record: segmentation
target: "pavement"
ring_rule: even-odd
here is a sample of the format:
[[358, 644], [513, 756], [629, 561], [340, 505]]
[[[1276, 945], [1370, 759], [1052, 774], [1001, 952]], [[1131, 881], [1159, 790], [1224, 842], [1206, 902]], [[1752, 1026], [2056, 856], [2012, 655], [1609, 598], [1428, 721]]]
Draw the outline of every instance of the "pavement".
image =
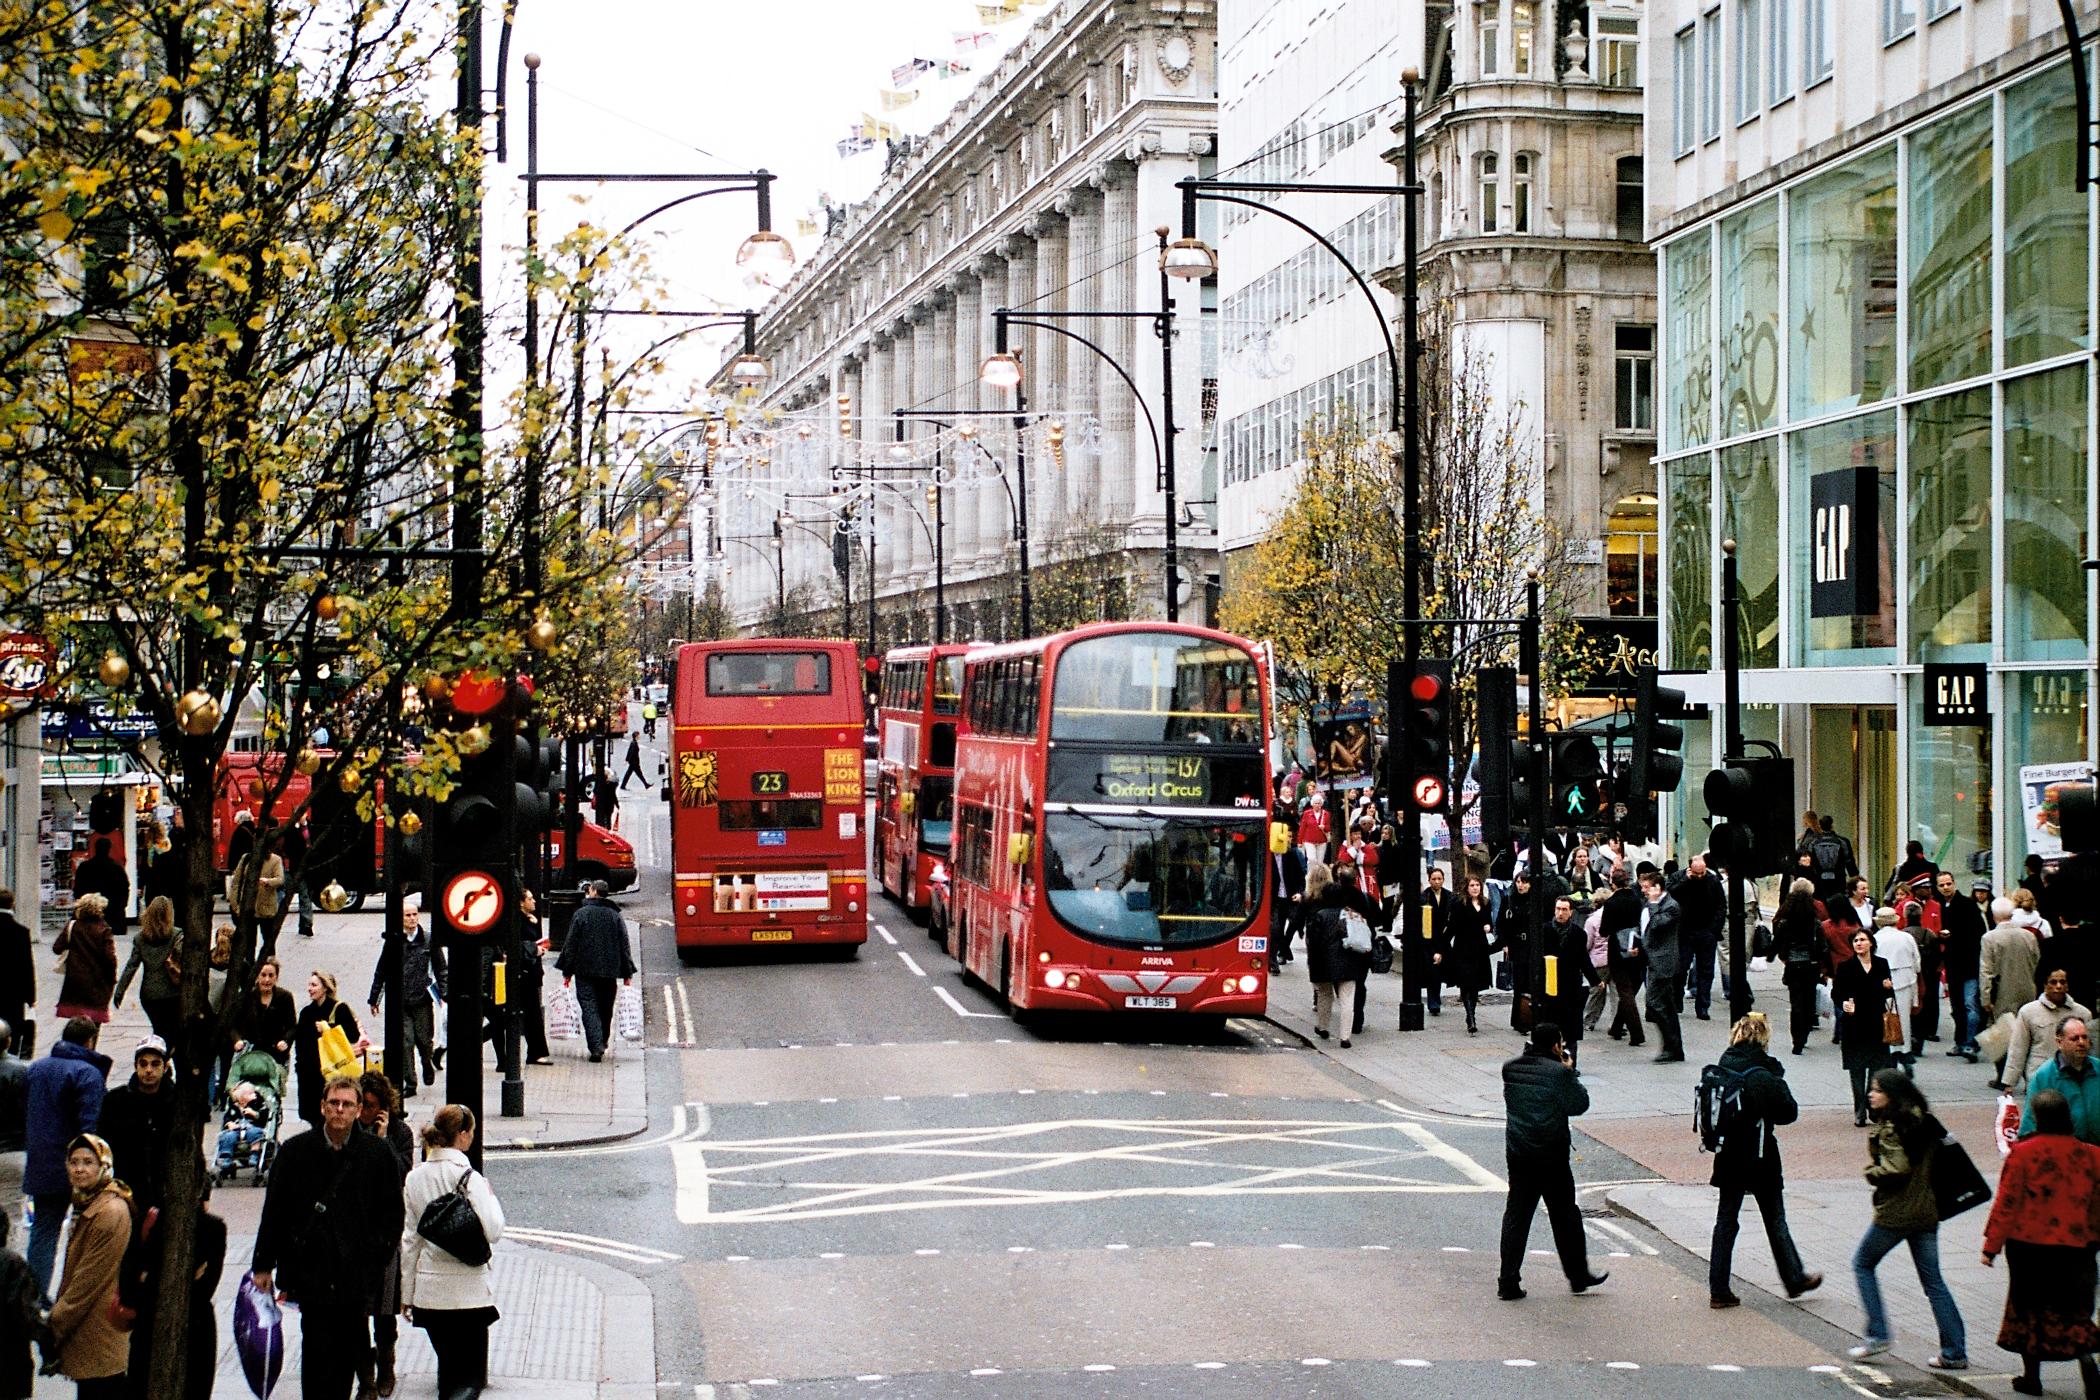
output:
[[[1772, 1016], [1782, 1064], [1803, 1114], [1780, 1135], [1788, 1187], [1787, 1210], [1794, 1237], [1808, 1267], [1826, 1275], [1822, 1290], [1798, 1300], [1785, 1300], [1754, 1204], [1747, 1202], [1734, 1260], [1735, 1291], [1859, 1334], [1865, 1322], [1849, 1262], [1872, 1213], [1863, 1134], [1852, 1122], [1850, 1087], [1826, 1023], [1801, 1057], [1786, 1054], [1788, 1013], [1777, 967], [1753, 966], [1750, 980], [1756, 1004]], [[1616, 1214], [1639, 1221], [1701, 1261], [1708, 1260], [1716, 1197], [1708, 1182], [1712, 1158], [1700, 1151], [1691, 1120], [1698, 1070], [1718, 1058], [1728, 1038], [1726, 1006], [1716, 986], [1711, 1021], [1698, 1021], [1688, 1002], [1683, 1016], [1686, 1062], [1657, 1065], [1655, 1034], [1638, 1050], [1596, 1031], [1585, 1032], [1579, 1060], [1593, 1107], [1578, 1123], [1578, 1167], [1590, 1140], [1647, 1172], [1596, 1191]], [[1319, 1053], [1367, 1078], [1401, 1102], [1488, 1123], [1502, 1118], [1500, 1067], [1522, 1044], [1510, 1025], [1510, 995], [1490, 992], [1479, 1010], [1480, 1033], [1470, 1036], [1453, 995], [1421, 1033], [1397, 1033], [1400, 981], [1397, 974], [1372, 977], [1364, 1032], [1348, 1048], [1312, 1039], [1311, 996], [1301, 957], [1274, 980], [1269, 1019], [1309, 1040]], [[1980, 1263], [1980, 1240], [1988, 1208], [1979, 1208], [1941, 1227], [1941, 1270], [1963, 1313], [1972, 1370], [1949, 1379], [1976, 1394], [2004, 1395], [2020, 1360], [1994, 1346], [2008, 1275]], [[1989, 1129], [1998, 1092], [1988, 1087], [1991, 1067], [1944, 1056], [1945, 1039], [1927, 1044], [1918, 1064], [1918, 1083], [1940, 1117], [1994, 1186], [2001, 1163]], [[1932, 1315], [1902, 1250], [1878, 1270], [1895, 1335], [1894, 1358], [1919, 1368], [1939, 1349]], [[2075, 1368], [2065, 1365], [2043, 1370], [2051, 1394], [2078, 1394]]]

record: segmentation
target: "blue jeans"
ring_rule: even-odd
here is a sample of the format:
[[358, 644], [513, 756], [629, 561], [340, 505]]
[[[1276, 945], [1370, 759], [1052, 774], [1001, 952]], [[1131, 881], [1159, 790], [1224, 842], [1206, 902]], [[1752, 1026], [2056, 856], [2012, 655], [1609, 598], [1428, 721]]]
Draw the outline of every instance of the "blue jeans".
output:
[[[1686, 995], [1693, 998], [1696, 1014], [1701, 1017], [1709, 1016], [1711, 1009], [1718, 943], [1715, 937], [1695, 935], [1685, 940], [1685, 959], [1687, 977]], [[1727, 995], [1727, 984], [1724, 970], [1722, 994]]]
[[1875, 1271], [1880, 1261], [1898, 1245], [1907, 1242], [1922, 1289], [1931, 1305], [1939, 1333], [1940, 1355], [1949, 1360], [1966, 1360], [1965, 1328], [1957, 1305], [1940, 1272], [1937, 1226], [1906, 1234], [1871, 1224], [1858, 1246], [1853, 1261], [1856, 1283], [1866, 1315], [1866, 1337], [1869, 1342], [1888, 1343], [1892, 1337]]
[[31, 1197], [35, 1208], [26, 1251], [26, 1255], [42, 1298], [49, 1299], [61, 1229], [71, 1202], [70, 1190], [51, 1193], [38, 1193]]
[[1981, 1029], [1983, 1018], [1979, 980], [1972, 978], [1950, 985], [1949, 999], [1952, 1009], [1955, 1048], [1975, 1052], [1976, 1038]]

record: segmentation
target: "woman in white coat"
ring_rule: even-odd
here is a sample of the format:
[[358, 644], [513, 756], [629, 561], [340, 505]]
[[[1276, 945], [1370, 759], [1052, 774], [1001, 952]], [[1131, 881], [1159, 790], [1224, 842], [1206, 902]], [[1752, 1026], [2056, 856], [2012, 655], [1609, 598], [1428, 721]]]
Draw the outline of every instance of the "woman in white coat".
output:
[[427, 1333], [437, 1360], [437, 1391], [445, 1400], [478, 1397], [487, 1383], [488, 1333], [496, 1318], [489, 1263], [467, 1264], [419, 1233], [418, 1227], [429, 1205], [462, 1188], [491, 1247], [501, 1239], [505, 1223], [502, 1209], [486, 1177], [472, 1169], [467, 1154], [478, 1127], [472, 1109], [449, 1103], [440, 1108], [423, 1132], [426, 1159], [409, 1174], [404, 1187], [406, 1218], [401, 1265], [401, 1301], [404, 1316]]
[[1915, 1065], [1916, 1048], [1913, 1039], [1913, 1017], [1920, 1005], [1919, 988], [1921, 954], [1914, 936], [1896, 925], [1896, 912], [1888, 907], [1876, 912], [1874, 936], [1875, 955], [1886, 960], [1890, 968], [1892, 984], [1891, 1007], [1902, 1017], [1904, 1042], [1889, 1048], [1890, 1057], [1899, 1064]]

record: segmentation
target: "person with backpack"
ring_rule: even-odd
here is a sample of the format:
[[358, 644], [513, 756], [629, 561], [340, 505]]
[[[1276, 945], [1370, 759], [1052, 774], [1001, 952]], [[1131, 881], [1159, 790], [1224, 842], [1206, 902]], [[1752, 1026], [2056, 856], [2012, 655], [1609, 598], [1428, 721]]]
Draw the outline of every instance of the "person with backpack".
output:
[[1782, 980], [1789, 992], [1791, 1053], [1802, 1055], [1818, 1021], [1817, 993], [1829, 970], [1828, 944], [1816, 913], [1812, 883], [1796, 879], [1788, 889], [1773, 922], [1774, 955], [1783, 967]]
[[1833, 818], [1825, 815], [1819, 818], [1817, 833], [1807, 847], [1813, 866], [1818, 897], [1828, 904], [1842, 897], [1858, 870], [1851, 841], [1835, 833]]
[[1730, 1045], [1716, 1064], [1704, 1067], [1695, 1097], [1695, 1118], [1703, 1150], [1716, 1154], [1710, 1183], [1720, 1192], [1710, 1251], [1710, 1306], [1715, 1309], [1734, 1308], [1742, 1301], [1730, 1288], [1732, 1253], [1739, 1231], [1740, 1211], [1746, 1194], [1756, 1200], [1787, 1297], [1796, 1298], [1821, 1286], [1823, 1276], [1806, 1271], [1785, 1218], [1783, 1173], [1775, 1129], [1798, 1120], [1798, 1104], [1785, 1082], [1783, 1066], [1769, 1054], [1771, 1027], [1763, 1013], [1752, 1011], [1733, 1025]]
[[1877, 1264], [1900, 1244], [1907, 1245], [1938, 1328], [1940, 1350], [1926, 1362], [1933, 1370], [1967, 1370], [1965, 1331], [1960, 1310], [1940, 1271], [1938, 1244], [1939, 1209], [1932, 1183], [1934, 1159], [1947, 1133], [1910, 1077], [1899, 1069], [1885, 1068], [1875, 1071], [1868, 1097], [1875, 1124], [1869, 1139], [1870, 1160], [1864, 1174], [1873, 1191], [1873, 1218], [1855, 1253], [1853, 1263], [1856, 1284], [1866, 1316], [1864, 1341], [1848, 1351], [1853, 1360], [1864, 1360], [1890, 1350], [1893, 1337], [1876, 1275]]

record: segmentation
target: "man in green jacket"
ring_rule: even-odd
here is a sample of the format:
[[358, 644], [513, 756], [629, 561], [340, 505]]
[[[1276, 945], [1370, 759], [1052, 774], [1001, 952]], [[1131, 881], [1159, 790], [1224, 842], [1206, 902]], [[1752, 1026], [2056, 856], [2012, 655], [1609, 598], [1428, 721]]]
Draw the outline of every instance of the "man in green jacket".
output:
[[2032, 1103], [2036, 1094], [2049, 1088], [2063, 1094], [2070, 1105], [2074, 1134], [2081, 1142], [2100, 1144], [2100, 1071], [2092, 1064], [2090, 1033], [2086, 1021], [2074, 1017], [2063, 1022], [2056, 1034], [2057, 1055], [2032, 1072], [2028, 1082], [2028, 1094], [2022, 1109], [2020, 1136], [2024, 1138], [2036, 1132]]

